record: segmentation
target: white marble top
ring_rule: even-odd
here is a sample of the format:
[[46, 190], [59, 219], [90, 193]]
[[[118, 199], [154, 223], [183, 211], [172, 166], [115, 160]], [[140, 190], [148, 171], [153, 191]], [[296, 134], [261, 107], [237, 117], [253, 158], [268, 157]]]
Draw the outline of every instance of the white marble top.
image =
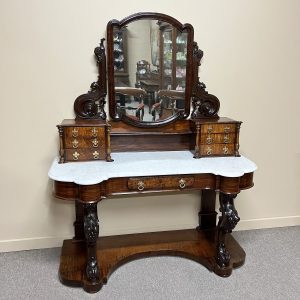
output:
[[112, 153], [113, 162], [99, 161], [77, 162], [71, 162], [59, 164], [57, 157], [53, 162], [48, 174], [51, 179], [66, 182], [73, 182], [77, 184], [86, 185], [96, 184], [101, 182], [110, 178], [122, 177], [143, 176], [168, 175], [185, 174], [194, 174], [209, 173], [229, 177], [238, 177], [256, 170], [257, 166], [251, 161], [243, 156], [239, 157], [210, 157], [198, 159], [193, 159], [193, 154], [189, 151], [166, 151], [162, 152], [132, 152]]

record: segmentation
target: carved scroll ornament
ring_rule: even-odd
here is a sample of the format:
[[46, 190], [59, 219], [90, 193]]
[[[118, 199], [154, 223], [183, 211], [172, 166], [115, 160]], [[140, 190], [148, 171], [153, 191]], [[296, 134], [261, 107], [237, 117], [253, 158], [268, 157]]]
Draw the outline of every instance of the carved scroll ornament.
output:
[[205, 84], [199, 81], [198, 72], [199, 68], [201, 64], [201, 60], [203, 56], [203, 52], [198, 46], [196, 42], [194, 42], [193, 49], [193, 64], [194, 68], [193, 70], [194, 74], [193, 79], [192, 102], [192, 113], [191, 115], [192, 119], [211, 118], [209, 119], [219, 118], [218, 113], [220, 107], [220, 103], [217, 97], [209, 93], [205, 90], [206, 88]]
[[222, 268], [223, 268], [229, 265], [230, 259], [230, 255], [226, 248], [224, 243], [221, 243], [217, 245], [217, 256], [216, 261], [217, 259], [217, 264]]
[[221, 193], [220, 198], [220, 202], [221, 206], [220, 210], [222, 214], [219, 221], [219, 226], [223, 231], [227, 233], [231, 233], [232, 231], [240, 220], [240, 219], [234, 205], [234, 199], [236, 196], [236, 194], [232, 195], [228, 194], [229, 195]]
[[86, 204], [86, 209], [88, 212], [84, 217], [84, 230], [86, 241], [88, 245], [95, 245], [99, 234], [99, 221], [97, 215], [96, 209], [96, 204]]
[[93, 256], [89, 258], [87, 263], [86, 270], [87, 277], [90, 281], [94, 282], [98, 280], [99, 278], [99, 270], [96, 258], [97, 257]]
[[231, 233], [239, 221], [240, 219], [234, 205], [234, 198], [236, 198], [236, 194], [228, 194], [220, 193], [219, 197], [220, 203], [220, 212], [223, 214], [219, 217], [218, 228], [218, 232], [217, 253], [216, 260], [219, 267], [223, 268], [228, 266], [230, 262], [230, 253], [226, 248], [225, 241], [225, 237], [227, 233]]
[[77, 119], [99, 119], [106, 120], [106, 114], [104, 110], [105, 98], [107, 93], [106, 84], [106, 58], [104, 44], [104, 39], [101, 39], [100, 46], [95, 48], [94, 53], [96, 57], [97, 61], [99, 77], [98, 75], [98, 81], [91, 84], [90, 89], [86, 94], [81, 95], [75, 100], [74, 105], [74, 109]]
[[96, 245], [99, 233], [99, 222], [97, 214], [97, 203], [92, 203], [88, 204], [85, 204], [84, 209], [85, 213], [84, 214], [84, 231], [87, 247], [87, 255], [86, 276], [91, 282], [95, 282], [99, 280], [99, 269], [97, 261], [96, 249]]

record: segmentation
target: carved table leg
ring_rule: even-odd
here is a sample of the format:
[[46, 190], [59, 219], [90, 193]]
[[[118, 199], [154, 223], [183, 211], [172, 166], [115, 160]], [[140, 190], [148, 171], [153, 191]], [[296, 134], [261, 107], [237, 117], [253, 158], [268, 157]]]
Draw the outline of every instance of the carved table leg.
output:
[[[226, 234], [231, 233], [239, 221], [240, 219], [234, 205], [234, 199], [236, 196], [236, 194], [224, 194], [220, 192], [219, 198], [220, 204], [220, 212], [223, 214], [219, 218], [217, 229], [217, 252], [216, 259], [218, 267], [225, 270], [230, 264], [230, 254], [226, 247]], [[222, 276], [229, 276], [231, 272], [232, 266], [227, 272], [221, 273], [223, 272], [217, 272]]]
[[84, 284], [84, 289], [88, 292], [92, 293], [96, 292], [100, 290], [102, 286], [102, 282], [100, 280], [100, 270], [97, 261], [97, 241], [99, 233], [99, 222], [97, 214], [97, 203], [91, 203], [87, 204], [84, 204], [84, 232], [86, 241], [87, 249], [86, 280]]
[[84, 207], [82, 203], [78, 201], [76, 201], [75, 204], [75, 214], [76, 218], [74, 224], [73, 222], [75, 234], [73, 241], [80, 241], [84, 240], [85, 237], [84, 232], [84, 224], [83, 219], [84, 211]]
[[198, 214], [199, 220], [199, 225], [197, 229], [199, 230], [208, 229], [212, 229], [216, 227], [216, 216], [217, 214], [215, 210], [216, 194], [217, 193], [213, 190], [202, 190], [201, 193], [201, 205], [200, 210]]

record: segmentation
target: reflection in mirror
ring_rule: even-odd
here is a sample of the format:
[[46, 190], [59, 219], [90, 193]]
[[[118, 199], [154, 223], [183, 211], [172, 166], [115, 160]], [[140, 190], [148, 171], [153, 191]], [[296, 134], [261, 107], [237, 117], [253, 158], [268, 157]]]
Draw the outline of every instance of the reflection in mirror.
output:
[[164, 120], [179, 112], [184, 110], [187, 47], [187, 32], [182, 32], [168, 23], [155, 20], [142, 19], [131, 23], [122, 28], [114, 27], [113, 34], [113, 54], [115, 93], [118, 114], [123, 115], [135, 120], [147, 122], [160, 121]]

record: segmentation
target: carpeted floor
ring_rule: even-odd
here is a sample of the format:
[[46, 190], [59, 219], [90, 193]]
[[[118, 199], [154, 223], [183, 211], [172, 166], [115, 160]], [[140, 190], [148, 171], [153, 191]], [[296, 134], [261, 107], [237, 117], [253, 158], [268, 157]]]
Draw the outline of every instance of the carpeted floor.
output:
[[229, 278], [222, 278], [208, 271], [202, 266], [192, 261], [183, 258], [171, 257], [156, 257], [137, 260], [124, 265], [115, 271], [98, 294], [87, 294], [80, 288], [72, 288], [62, 285], [57, 278], [60, 252], [59, 248], [6, 253], [0, 253], [0, 299], [57, 299], [84, 299], [121, 300], [126, 299], [135, 300], [182, 299], [186, 300], [193, 299], [272, 299], [300, 299], [300, 226], [235, 232], [234, 236], [244, 248], [247, 254], [245, 266], [235, 270]]

